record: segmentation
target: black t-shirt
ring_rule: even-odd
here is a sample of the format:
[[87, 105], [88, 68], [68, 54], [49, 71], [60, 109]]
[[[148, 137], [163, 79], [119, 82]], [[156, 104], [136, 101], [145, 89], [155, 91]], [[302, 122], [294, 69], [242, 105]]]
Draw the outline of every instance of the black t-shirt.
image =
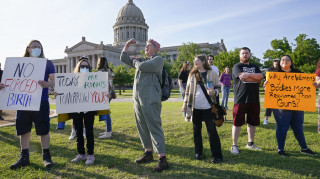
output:
[[[303, 72], [297, 69], [293, 69], [289, 72], [287, 73], [303, 73]], [[284, 72], [286, 72], [281, 69], [277, 72]]]
[[257, 83], [251, 82], [244, 83], [246, 82], [241, 81], [239, 77], [240, 73], [244, 72], [251, 73], [261, 73], [261, 71], [258, 66], [257, 66], [253, 64], [246, 65], [248, 64], [243, 64], [239, 62], [233, 66], [232, 77], [232, 78], [234, 82], [233, 88], [234, 92], [234, 104], [240, 104], [245, 103], [258, 104], [260, 103], [259, 98], [259, 84]]
[[179, 73], [178, 79], [182, 80], [182, 83], [187, 83], [189, 72], [189, 70], [185, 70], [187, 71], [180, 71], [180, 75]]

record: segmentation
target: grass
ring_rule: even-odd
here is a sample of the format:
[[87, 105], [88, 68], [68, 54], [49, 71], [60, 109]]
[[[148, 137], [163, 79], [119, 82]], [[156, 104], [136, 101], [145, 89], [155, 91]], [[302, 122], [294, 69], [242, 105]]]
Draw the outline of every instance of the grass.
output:
[[[53, 159], [56, 164], [52, 169], [45, 169], [42, 163], [40, 139], [36, 135], [33, 127], [32, 132], [30, 154], [31, 165], [17, 170], [10, 170], [9, 166], [18, 159], [20, 147], [18, 138], [15, 131], [15, 127], [0, 127], [0, 144], [1, 148], [0, 155], [0, 174], [1, 178], [316, 178], [320, 178], [319, 161], [319, 156], [313, 157], [300, 154], [298, 144], [291, 130], [287, 133], [286, 150], [291, 156], [287, 158], [278, 157], [275, 133], [276, 124], [272, 116], [269, 120], [270, 124], [257, 126], [255, 143], [264, 149], [263, 151], [250, 151], [245, 148], [247, 136], [245, 127], [243, 127], [238, 141], [242, 154], [235, 156], [229, 152], [232, 143], [231, 134], [232, 123], [231, 118], [232, 111], [228, 110], [228, 120], [218, 131], [221, 141], [224, 160], [222, 164], [215, 165], [211, 164], [211, 155], [205, 124], [203, 128], [204, 159], [200, 161], [194, 159], [194, 148], [192, 130], [192, 123], [185, 123], [181, 111], [182, 102], [162, 102], [162, 124], [166, 140], [167, 156], [170, 165], [170, 169], [161, 173], [155, 173], [151, 171], [157, 162], [140, 165], [135, 164], [134, 160], [143, 153], [134, 118], [132, 103], [111, 103], [113, 136], [111, 139], [103, 140], [97, 139], [98, 133], [105, 131], [104, 122], [99, 122], [97, 117], [94, 125], [95, 145], [95, 154], [96, 160], [94, 165], [86, 166], [82, 163], [74, 164], [69, 161], [77, 155], [75, 140], [69, 141], [71, 120], [67, 122], [65, 130], [61, 131], [55, 130], [57, 122], [56, 118], [51, 119], [51, 143], [50, 147]], [[308, 146], [316, 152], [320, 153], [319, 138], [317, 131], [317, 113], [305, 112], [304, 130]], [[261, 114], [261, 121], [263, 120], [264, 110], [262, 107]], [[229, 108], [232, 108], [233, 103], [229, 103]]]

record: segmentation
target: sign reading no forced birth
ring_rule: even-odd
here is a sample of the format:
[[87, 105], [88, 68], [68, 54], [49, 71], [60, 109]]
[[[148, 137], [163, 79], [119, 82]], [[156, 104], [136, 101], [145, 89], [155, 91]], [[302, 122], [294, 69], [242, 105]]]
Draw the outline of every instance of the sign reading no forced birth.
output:
[[265, 93], [264, 108], [284, 109], [291, 110], [310, 111], [314, 112], [316, 103], [316, 89], [313, 85], [316, 79], [316, 74], [296, 73], [274, 72], [267, 72], [266, 77], [267, 82], [265, 89]]
[[55, 74], [55, 90], [58, 94], [56, 97], [56, 110], [58, 114], [64, 113], [81, 112], [104, 110], [109, 109], [109, 100], [107, 96], [109, 92], [108, 83], [108, 72], [88, 72], [86, 73], [59, 73]]

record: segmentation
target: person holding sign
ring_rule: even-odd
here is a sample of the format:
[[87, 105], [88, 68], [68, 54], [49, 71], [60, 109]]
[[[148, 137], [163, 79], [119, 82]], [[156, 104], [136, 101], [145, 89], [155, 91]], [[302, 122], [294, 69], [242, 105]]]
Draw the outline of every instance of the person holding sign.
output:
[[240, 49], [239, 58], [240, 56], [240, 62], [234, 65], [232, 72], [232, 77], [234, 81], [234, 98], [233, 119], [232, 136], [233, 144], [231, 148], [231, 153], [236, 155], [240, 153], [239, 152], [237, 141], [241, 130], [241, 126], [245, 124], [245, 116], [247, 113], [247, 121], [248, 143], [245, 148], [262, 151], [262, 149], [254, 144], [255, 129], [260, 123], [260, 117], [259, 119], [260, 111], [259, 88], [259, 82], [263, 79], [263, 75], [260, 70], [258, 66], [249, 63], [251, 54], [250, 55], [250, 50], [247, 46]]
[[[70, 161], [75, 163], [80, 161], [82, 160], [86, 160], [85, 165], [89, 165], [93, 164], [95, 159], [94, 154], [94, 138], [93, 131], [94, 119], [95, 111], [83, 111], [85, 112], [76, 113], [78, 112], [73, 113], [69, 113], [69, 116], [73, 119], [73, 123], [75, 127], [77, 138], [77, 147], [78, 155], [73, 159]], [[91, 72], [91, 67], [89, 63], [88, 64], [88, 59], [84, 57], [81, 57], [74, 70], [74, 74], [75, 73]], [[84, 141], [84, 137], [83, 132], [85, 131], [86, 133], [87, 145], [87, 150], [88, 156], [85, 155]], [[85, 130], [83, 130], [83, 129], [85, 125]]]
[[[107, 72], [108, 74], [109, 94], [111, 91], [112, 88], [113, 90], [113, 82], [114, 74], [112, 70], [108, 65], [108, 62], [106, 58], [104, 57], [100, 57], [98, 60], [97, 66], [97, 70], [101, 72]], [[99, 120], [101, 121], [105, 121], [106, 131], [102, 133], [98, 134], [101, 135], [97, 138], [102, 139], [113, 137], [112, 136], [112, 131], [111, 122], [110, 111], [109, 109], [109, 114], [101, 115], [99, 116]]]
[[148, 59], [144, 61], [139, 61], [135, 59], [131, 60], [128, 54], [130, 45], [136, 44], [136, 39], [131, 39], [127, 41], [121, 54], [120, 60], [131, 67], [136, 68], [133, 90], [134, 110], [136, 122], [141, 141], [146, 153], [140, 158], [134, 161], [138, 164], [147, 163], [153, 161], [152, 146], [158, 154], [159, 160], [158, 165], [152, 171], [160, 172], [169, 168], [165, 153], [165, 140], [163, 131], [161, 125], [161, 120], [160, 116], [161, 112], [161, 86], [162, 72], [164, 63], [164, 59], [159, 55], [157, 54], [160, 48], [160, 44], [152, 39], [148, 40], [145, 49], [145, 53]]
[[[204, 121], [206, 125], [209, 138], [211, 153], [213, 158], [212, 163], [214, 164], [221, 163], [223, 159], [221, 148], [221, 144], [214, 120], [213, 121], [214, 116], [211, 111], [211, 103], [217, 103], [217, 99], [216, 96], [218, 96], [220, 87], [219, 78], [216, 72], [212, 70], [207, 61], [205, 55], [197, 55], [193, 62], [194, 66], [190, 73], [187, 83], [184, 102], [182, 109], [183, 112], [187, 112], [185, 120], [193, 123], [193, 132], [195, 148], [195, 158], [199, 160], [202, 159], [203, 147], [202, 136], [201, 132], [202, 128], [202, 121]], [[211, 82], [211, 86], [207, 85], [210, 80]], [[212, 99], [209, 104], [208, 99]], [[206, 98], [206, 93], [208, 94]]]
[[[55, 83], [54, 82], [54, 77], [55, 69], [53, 63], [49, 60], [47, 60], [46, 66], [45, 74], [44, 79], [37, 82], [42, 88], [42, 94], [40, 106], [40, 111], [29, 111], [19, 110], [17, 111], [16, 126], [17, 135], [21, 136], [20, 137], [21, 153], [19, 159], [15, 163], [10, 166], [10, 169], [16, 169], [30, 164], [29, 156], [29, 152], [30, 140], [31, 135], [32, 121], [35, 124], [36, 134], [41, 136], [41, 143], [43, 155], [43, 161], [44, 165], [48, 168], [54, 165], [51, 159], [51, 155], [49, 150], [50, 140], [49, 130], [50, 128], [49, 110], [48, 93], [48, 87], [53, 87]], [[37, 40], [32, 40], [26, 48], [25, 52], [24, 57], [28, 57], [45, 58], [42, 44]], [[0, 85], [0, 89], [2, 89], [3, 85]]]
[[[277, 109], [273, 109], [274, 118], [275, 118], [277, 126], [276, 130], [276, 134], [278, 149], [278, 153], [279, 155], [284, 157], [288, 157], [289, 155], [285, 153], [284, 147], [288, 129], [291, 127], [294, 133], [294, 135], [300, 146], [301, 150], [300, 152], [304, 154], [315, 155], [313, 156], [317, 155], [317, 154], [308, 148], [306, 142], [303, 129], [304, 115], [304, 111], [292, 110]], [[285, 55], [281, 57], [280, 62], [277, 67], [276, 72], [291, 73], [303, 73], [299, 70], [294, 68], [292, 59], [289, 55]], [[265, 81], [264, 86], [269, 82]]]

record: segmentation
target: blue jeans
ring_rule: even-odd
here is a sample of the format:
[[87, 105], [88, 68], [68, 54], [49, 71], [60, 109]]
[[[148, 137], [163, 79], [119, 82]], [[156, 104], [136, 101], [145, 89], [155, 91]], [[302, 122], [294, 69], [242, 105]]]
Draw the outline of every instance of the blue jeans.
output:
[[105, 121], [106, 129], [107, 132], [111, 132], [112, 130], [111, 123], [111, 119], [110, 114], [105, 114], [107, 115], [100, 115], [99, 118], [100, 121], [103, 120]]
[[304, 111], [285, 110], [279, 109], [273, 109], [274, 118], [275, 118], [277, 125], [276, 131], [276, 135], [278, 147], [278, 151], [282, 150], [283, 151], [284, 149], [287, 132], [290, 126], [291, 126], [292, 129], [294, 133], [294, 135], [299, 144], [302, 150], [303, 149], [308, 149], [305, 139], [303, 129], [304, 115]]
[[225, 107], [225, 109], [228, 109], [227, 103], [228, 105], [228, 99], [230, 92], [230, 87], [222, 86], [222, 101], [221, 106]]
[[[185, 95], [183, 92], [181, 88], [179, 88], [180, 93], [182, 97], [183, 100]], [[184, 88], [185, 90], [186, 88], [186, 83], [182, 83], [182, 84]], [[184, 116], [186, 116], [186, 112], [183, 112]]]

